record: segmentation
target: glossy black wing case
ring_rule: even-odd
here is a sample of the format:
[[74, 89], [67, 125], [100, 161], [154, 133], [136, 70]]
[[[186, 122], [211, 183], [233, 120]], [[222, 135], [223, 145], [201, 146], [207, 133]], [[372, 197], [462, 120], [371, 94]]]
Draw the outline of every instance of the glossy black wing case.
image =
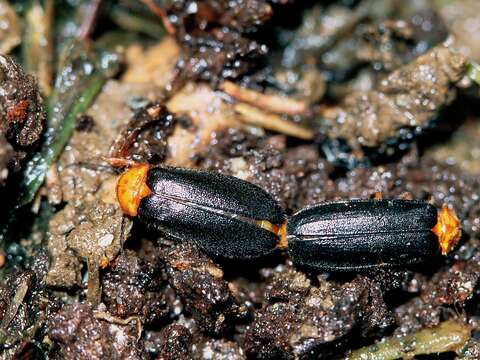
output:
[[220, 257], [245, 259], [254, 258], [273, 252], [278, 242], [278, 236], [274, 233], [258, 226], [255, 221], [265, 220], [279, 226], [284, 222], [285, 216], [281, 208], [275, 200], [262, 189], [255, 185], [237, 178], [217, 173], [165, 167], [151, 169], [146, 183], [152, 191], [151, 195], [143, 199], [139, 208], [139, 215], [142, 220], [155, 226], [166, 233], [181, 240], [191, 241], [211, 255]]
[[437, 209], [426, 202], [403, 200], [352, 200], [319, 204], [300, 211], [292, 216], [287, 227], [290, 255], [295, 264], [315, 269], [335, 271], [351, 271], [376, 267], [408, 265], [424, 261], [438, 252], [438, 238], [431, 230], [437, 222]]

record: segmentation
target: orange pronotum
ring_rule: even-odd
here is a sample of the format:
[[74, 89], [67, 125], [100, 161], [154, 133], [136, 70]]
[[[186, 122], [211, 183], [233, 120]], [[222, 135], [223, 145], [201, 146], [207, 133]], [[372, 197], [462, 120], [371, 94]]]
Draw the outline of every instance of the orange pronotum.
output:
[[137, 216], [139, 206], [142, 199], [152, 193], [146, 183], [147, 178], [150, 167], [148, 164], [141, 164], [131, 168], [122, 174], [117, 184], [117, 197], [121, 208], [126, 214], [133, 217]]

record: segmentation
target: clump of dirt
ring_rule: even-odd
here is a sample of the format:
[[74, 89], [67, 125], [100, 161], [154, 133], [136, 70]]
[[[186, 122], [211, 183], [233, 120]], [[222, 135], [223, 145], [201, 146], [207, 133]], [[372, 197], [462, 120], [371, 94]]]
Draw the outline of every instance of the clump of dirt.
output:
[[102, 277], [102, 300], [111, 314], [121, 318], [127, 318], [130, 316], [139, 316], [143, 324], [149, 325], [160, 324], [167, 321], [172, 311], [170, 302], [164, 291], [166, 286], [164, 279], [163, 267], [163, 263], [158, 259], [154, 262], [139, 258], [133, 251], [127, 251], [121, 254], [113, 261], [105, 271]]
[[185, 244], [166, 248], [160, 251], [159, 256], [166, 264], [166, 274], [170, 285], [185, 305], [185, 309], [191, 313], [198, 326], [205, 332], [218, 335], [224, 334], [233, 324], [232, 319], [238, 318], [244, 310], [236, 303], [227, 283], [223, 278], [223, 271], [206, 256], [196, 248]]
[[33, 151], [41, 136], [45, 125], [45, 115], [43, 105], [43, 101], [40, 95], [36, 81], [33, 76], [25, 74], [21, 66], [14, 62], [12, 58], [2, 55], [0, 59], [0, 142], [3, 144], [1, 153], [2, 157], [0, 161], [3, 165], [0, 169], [2, 182], [7, 178], [9, 170], [17, 171], [20, 169], [21, 163], [27, 154]]
[[269, 1], [262, 0], [232, 1], [210, 0], [208, 1], [171, 1], [165, 7], [168, 15], [176, 29], [175, 35], [182, 48], [184, 53], [177, 65], [185, 79], [199, 79], [208, 80], [215, 83], [224, 78], [236, 78], [244, 74], [255, 66], [257, 61], [268, 52], [266, 46], [254, 40], [252, 34], [272, 16], [273, 10]]
[[352, 149], [358, 151], [365, 147], [375, 148], [392, 138], [409, 139], [407, 133], [418, 132], [427, 127], [441, 108], [451, 103], [454, 98], [454, 85], [459, 82], [466, 73], [468, 62], [467, 58], [445, 45], [441, 45], [434, 48], [411, 63], [396, 70], [380, 81], [378, 87], [373, 91], [353, 93], [346, 97], [340, 107], [326, 109], [322, 115], [322, 125], [331, 139], [344, 139]]
[[320, 278], [317, 286], [312, 286], [306, 277], [294, 270], [287, 268], [273, 276], [271, 285], [267, 285], [266, 297], [270, 302], [257, 313], [254, 322], [248, 326], [245, 344], [248, 354], [255, 358], [279, 358], [283, 359], [313, 357], [328, 358], [332, 356], [331, 352], [326, 349], [326, 344], [341, 343], [345, 336], [357, 327], [367, 333], [373, 329], [386, 328], [392, 323], [393, 319], [382, 298], [382, 293], [379, 285], [370, 279], [359, 276], [350, 282], [339, 285]]
[[126, 358], [131, 359], [146, 359], [146, 353], [137, 345], [139, 332], [138, 324], [138, 320], [125, 324], [120, 324], [104, 319], [102, 315], [102, 310], [94, 310], [91, 305], [87, 304], [74, 303], [70, 305], [65, 306], [49, 320], [49, 330], [48, 335], [58, 350], [59, 357], [66, 359], [78, 359], [79, 357], [87, 359]]
[[[13, 272], [2, 283], [0, 287], [0, 313], [1, 319], [0, 328], [0, 341], [1, 345], [0, 349], [7, 358], [12, 358], [17, 354], [24, 352], [28, 353], [28, 344], [37, 336], [45, 336], [45, 324], [49, 317], [60, 309], [60, 304], [45, 286], [44, 279], [45, 274], [43, 270], [48, 266], [48, 262], [46, 258], [46, 254], [36, 256], [36, 261], [31, 261], [35, 267], [35, 271], [31, 269]], [[47, 264], [42, 266], [42, 262]]]
[[87, 296], [91, 302], [98, 303], [101, 298], [99, 274], [99, 268], [106, 268], [110, 262], [116, 258], [129, 234], [131, 226], [131, 221], [123, 216], [122, 211], [116, 206], [99, 201], [88, 204], [81, 208], [67, 207], [55, 215], [50, 222], [49, 226], [51, 235], [48, 240], [48, 246], [50, 253], [56, 255], [47, 275], [47, 281], [49, 285], [69, 288], [80, 284], [81, 274], [81, 263], [86, 261], [88, 272], [88, 283]]

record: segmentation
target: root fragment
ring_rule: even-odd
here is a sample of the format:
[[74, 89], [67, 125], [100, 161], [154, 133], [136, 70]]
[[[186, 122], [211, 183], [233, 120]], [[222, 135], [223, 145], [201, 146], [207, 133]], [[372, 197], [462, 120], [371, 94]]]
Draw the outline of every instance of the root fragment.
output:
[[309, 108], [308, 104], [303, 101], [292, 99], [286, 97], [274, 95], [267, 95], [239, 86], [234, 83], [229, 81], [225, 81], [220, 85], [220, 89], [240, 102], [244, 102], [264, 110], [280, 114], [297, 115], [304, 115], [308, 112]]
[[234, 106], [235, 111], [241, 115], [240, 119], [249, 124], [259, 126], [263, 128], [306, 140], [312, 140], [314, 137], [314, 132], [291, 121], [285, 119], [278, 115], [265, 112], [257, 108], [243, 103], [241, 103]]

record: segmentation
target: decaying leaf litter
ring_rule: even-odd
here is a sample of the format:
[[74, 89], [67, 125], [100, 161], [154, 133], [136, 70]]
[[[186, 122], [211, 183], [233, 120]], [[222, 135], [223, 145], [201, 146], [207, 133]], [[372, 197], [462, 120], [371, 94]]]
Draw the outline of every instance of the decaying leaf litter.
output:
[[[478, 359], [478, 288], [480, 265], [480, 212], [477, 132], [478, 128], [478, 43], [474, 29], [480, 26], [478, 3], [474, 0], [416, 1], [377, 0], [316, 2], [250, 0], [246, 1], [72, 1], [0, 1], [0, 17], [5, 25], [0, 32], [0, 171], [3, 206], [0, 263], [0, 343], [3, 358], [132, 359], [273, 359], [346, 358], [389, 359], [419, 355], [448, 358]], [[175, 242], [121, 215], [114, 192], [119, 171], [103, 161], [108, 155], [151, 164], [208, 169], [232, 175], [257, 184], [271, 194], [289, 213], [324, 200], [367, 198], [380, 191], [385, 198], [399, 198], [408, 193], [415, 199], [451, 204], [464, 223], [461, 245], [450, 255], [413, 268], [340, 275], [316, 273], [294, 268], [283, 252], [255, 263], [239, 264], [212, 259], [190, 244]]]

